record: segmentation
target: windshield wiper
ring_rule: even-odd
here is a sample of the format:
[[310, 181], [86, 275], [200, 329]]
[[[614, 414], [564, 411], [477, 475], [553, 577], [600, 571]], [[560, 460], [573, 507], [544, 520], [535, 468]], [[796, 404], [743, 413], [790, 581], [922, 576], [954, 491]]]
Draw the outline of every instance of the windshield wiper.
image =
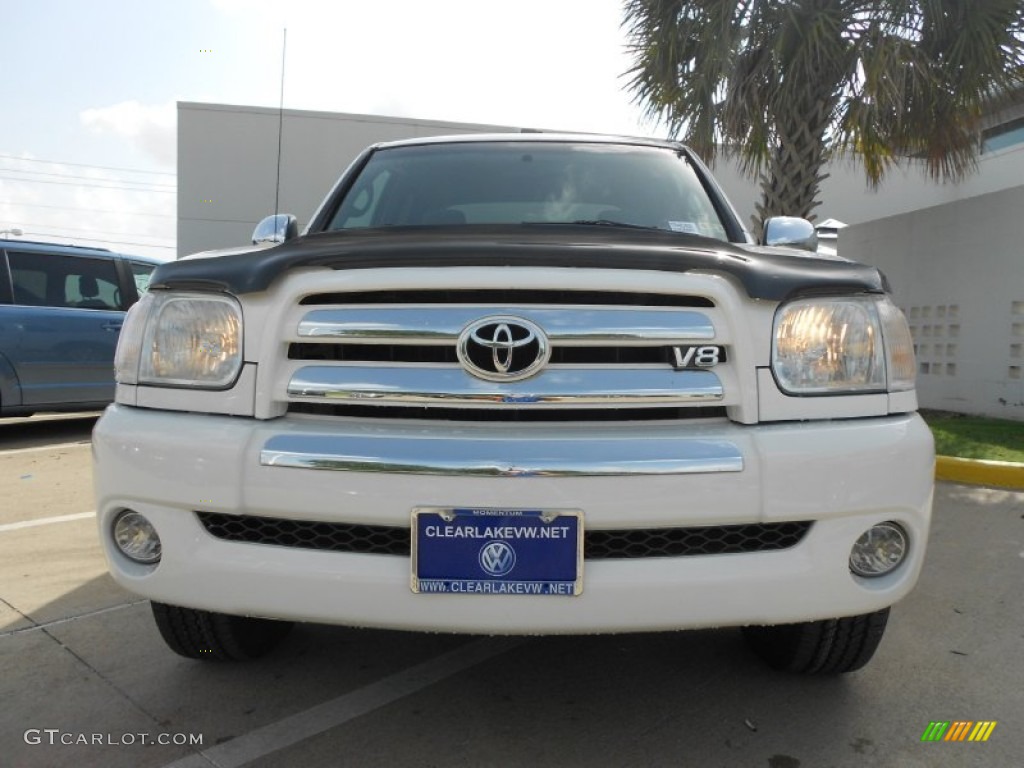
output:
[[606, 226], [641, 229], [660, 229], [657, 227], [634, 224], [607, 219], [582, 220], [576, 220], [571, 223], [579, 225]]
[[533, 221], [520, 223], [530, 225], [571, 225], [602, 226], [624, 228], [652, 230], [658, 231], [662, 228], [657, 227], [634, 224], [607, 219], [581, 219], [570, 221], [549, 221], [539, 222]]

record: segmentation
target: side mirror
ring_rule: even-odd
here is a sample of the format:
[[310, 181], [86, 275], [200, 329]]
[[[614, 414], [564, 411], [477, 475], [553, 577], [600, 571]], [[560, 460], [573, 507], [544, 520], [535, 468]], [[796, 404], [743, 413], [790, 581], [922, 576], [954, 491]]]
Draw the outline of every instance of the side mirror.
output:
[[252, 236], [252, 245], [258, 245], [270, 243], [276, 244], [283, 243], [298, 236], [298, 226], [296, 216], [289, 214], [278, 214], [269, 216], [261, 220], [254, 230]]
[[816, 231], [811, 223], [805, 219], [794, 217], [781, 216], [769, 218], [765, 221], [762, 241], [764, 245], [773, 246], [783, 246], [816, 252], [818, 245], [818, 240]]

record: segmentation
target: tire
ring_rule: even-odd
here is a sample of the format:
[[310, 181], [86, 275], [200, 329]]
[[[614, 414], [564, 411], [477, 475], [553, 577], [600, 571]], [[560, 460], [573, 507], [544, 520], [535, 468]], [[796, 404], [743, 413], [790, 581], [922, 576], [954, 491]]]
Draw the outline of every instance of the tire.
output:
[[187, 658], [214, 661], [247, 661], [261, 657], [276, 648], [292, 628], [293, 622], [230, 615], [152, 602], [152, 610], [156, 624], [165, 643], [176, 653]]
[[862, 668], [872, 658], [883, 636], [890, 610], [886, 608], [871, 614], [786, 625], [744, 628], [743, 633], [748, 644], [755, 654], [775, 669], [800, 674], [842, 674]]

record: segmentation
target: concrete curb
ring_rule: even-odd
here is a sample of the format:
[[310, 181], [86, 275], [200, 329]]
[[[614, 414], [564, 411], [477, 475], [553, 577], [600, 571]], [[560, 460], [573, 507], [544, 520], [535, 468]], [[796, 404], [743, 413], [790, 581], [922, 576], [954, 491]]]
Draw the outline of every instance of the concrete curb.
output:
[[944, 456], [936, 456], [936, 479], [968, 484], [981, 485], [1011, 490], [1024, 491], [1024, 464], [1018, 463], [967, 459]]

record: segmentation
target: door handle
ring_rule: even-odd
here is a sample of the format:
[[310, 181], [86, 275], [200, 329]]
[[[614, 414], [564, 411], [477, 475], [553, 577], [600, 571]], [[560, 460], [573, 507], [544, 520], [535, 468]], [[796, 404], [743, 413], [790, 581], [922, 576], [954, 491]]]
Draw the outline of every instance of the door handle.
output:
[[103, 330], [110, 331], [120, 331], [124, 322], [111, 322], [113, 321], [104, 323], [100, 326]]

